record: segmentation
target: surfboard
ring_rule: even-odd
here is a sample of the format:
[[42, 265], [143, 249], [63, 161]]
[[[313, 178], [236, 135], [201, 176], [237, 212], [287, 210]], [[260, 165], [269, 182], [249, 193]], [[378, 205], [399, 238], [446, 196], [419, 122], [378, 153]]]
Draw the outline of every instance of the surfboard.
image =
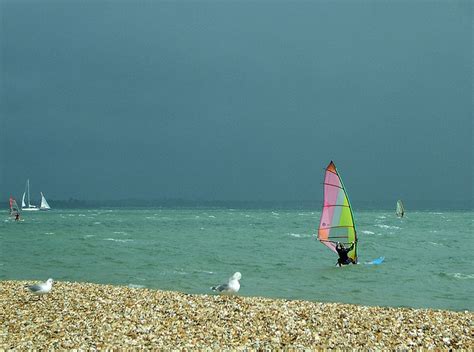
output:
[[382, 257], [379, 257], [371, 261], [367, 262], [365, 262], [365, 264], [370, 265], [378, 265], [384, 262], [385, 257], [384, 256], [380, 256]]

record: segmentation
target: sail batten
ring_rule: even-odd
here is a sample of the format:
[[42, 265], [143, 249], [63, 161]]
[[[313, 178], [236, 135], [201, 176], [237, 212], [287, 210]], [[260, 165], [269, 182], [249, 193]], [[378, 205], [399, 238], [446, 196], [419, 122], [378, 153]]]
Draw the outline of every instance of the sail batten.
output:
[[344, 189], [342, 187], [337, 185], [325, 183], [322, 183], [327, 186], [331, 186], [336, 187], [340, 189]]
[[343, 183], [334, 163], [331, 161], [326, 169], [324, 181], [324, 198], [323, 207], [318, 232], [318, 237], [319, 241], [328, 247], [332, 251], [337, 253], [335, 248], [336, 242], [342, 242], [347, 244], [351, 243], [355, 243], [354, 247], [347, 255], [356, 262], [357, 260], [357, 234], [352, 211], [349, 199]]

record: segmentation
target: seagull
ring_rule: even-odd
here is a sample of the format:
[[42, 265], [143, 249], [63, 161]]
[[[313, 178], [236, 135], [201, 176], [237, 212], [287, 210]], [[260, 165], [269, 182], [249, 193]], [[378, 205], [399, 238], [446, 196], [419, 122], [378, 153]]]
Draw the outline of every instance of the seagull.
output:
[[27, 285], [26, 288], [28, 288], [30, 292], [31, 292], [36, 295], [41, 295], [46, 294], [50, 292], [52, 288], [53, 280], [52, 278], [49, 278], [46, 282], [33, 285]]
[[221, 293], [226, 294], [231, 294], [236, 293], [238, 292], [240, 288], [240, 284], [239, 280], [240, 280], [242, 276], [240, 272], [235, 272], [229, 279], [228, 283], [226, 284], [222, 284], [217, 286], [211, 287], [211, 290]]

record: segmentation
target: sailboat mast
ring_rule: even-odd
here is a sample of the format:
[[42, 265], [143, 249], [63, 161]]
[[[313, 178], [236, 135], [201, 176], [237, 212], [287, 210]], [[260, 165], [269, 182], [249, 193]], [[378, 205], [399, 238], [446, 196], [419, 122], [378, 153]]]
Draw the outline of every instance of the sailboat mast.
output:
[[27, 197], [28, 207], [30, 207], [31, 206], [30, 201], [30, 190], [29, 183], [29, 179], [27, 179]]

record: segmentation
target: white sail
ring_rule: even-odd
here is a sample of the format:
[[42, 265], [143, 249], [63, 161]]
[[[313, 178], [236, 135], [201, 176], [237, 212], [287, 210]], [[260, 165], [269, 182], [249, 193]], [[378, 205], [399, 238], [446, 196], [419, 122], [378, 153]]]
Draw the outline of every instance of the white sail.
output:
[[41, 196], [41, 201], [40, 210], [49, 210], [51, 209], [44, 196], [42, 192], [40, 192]]
[[25, 208], [26, 207], [25, 200], [26, 192], [24, 192], [22, 198], [22, 208]]
[[396, 206], [396, 215], [399, 217], [403, 217], [405, 212], [403, 204], [401, 200], [398, 200]]

